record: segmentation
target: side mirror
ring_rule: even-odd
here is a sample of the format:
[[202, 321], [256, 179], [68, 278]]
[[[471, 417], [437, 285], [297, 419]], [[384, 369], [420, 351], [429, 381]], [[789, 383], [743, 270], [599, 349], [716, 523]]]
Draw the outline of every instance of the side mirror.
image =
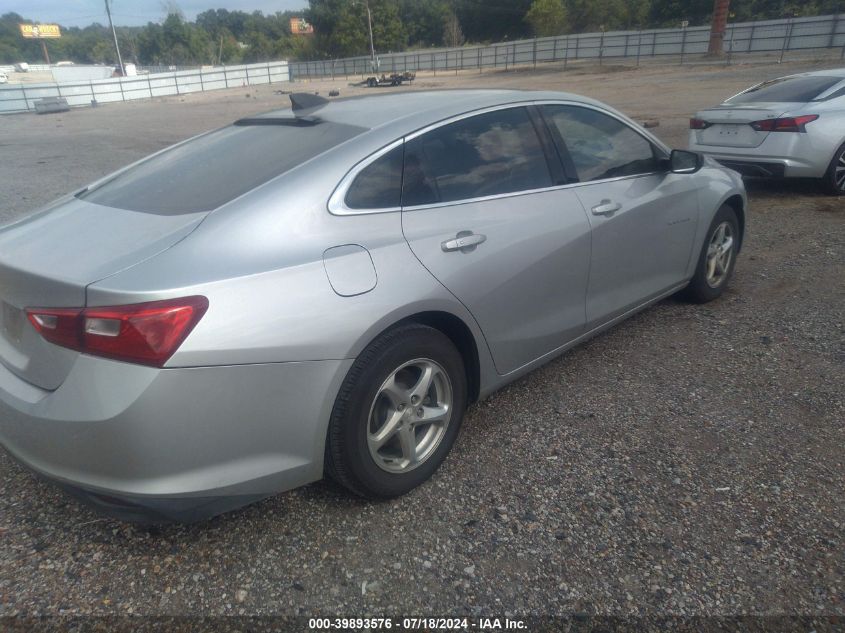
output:
[[682, 150], [672, 150], [669, 161], [669, 168], [672, 173], [683, 174], [690, 174], [695, 173], [701, 169], [704, 160], [702, 155], [698, 153]]

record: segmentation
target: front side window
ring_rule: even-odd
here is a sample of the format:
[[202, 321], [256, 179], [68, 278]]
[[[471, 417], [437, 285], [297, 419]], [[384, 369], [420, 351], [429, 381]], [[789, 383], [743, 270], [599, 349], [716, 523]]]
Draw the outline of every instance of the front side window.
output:
[[480, 114], [436, 129], [406, 143], [402, 199], [403, 207], [456, 201], [544, 188], [553, 184], [544, 152], [526, 107], [517, 107]]
[[347, 207], [358, 210], [398, 208], [401, 203], [402, 175], [403, 165], [403, 147], [400, 145], [374, 161], [364, 168], [355, 178], [346, 195], [345, 201]]
[[552, 105], [544, 107], [544, 113], [549, 122], [559, 132], [582, 182], [650, 173], [658, 171], [658, 163], [653, 146], [647, 139], [619, 120], [595, 110], [578, 106]]

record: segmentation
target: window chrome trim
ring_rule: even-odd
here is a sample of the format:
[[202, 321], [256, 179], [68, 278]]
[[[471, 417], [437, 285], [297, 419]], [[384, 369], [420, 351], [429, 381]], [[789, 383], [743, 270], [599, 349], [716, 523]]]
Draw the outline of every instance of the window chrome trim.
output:
[[345, 200], [346, 195], [352, 183], [359, 174], [372, 163], [399, 146], [433, 130], [476, 116], [500, 110], [530, 106], [559, 105], [581, 107], [597, 111], [618, 121], [638, 134], [657, 147], [668, 155], [670, 150], [664, 143], [634, 122], [621, 117], [616, 113], [589, 103], [566, 100], [543, 99], [508, 103], [485, 107], [450, 117], [426, 126], [390, 143], [357, 163], [343, 178], [335, 189], [328, 202], [328, 211], [334, 215], [365, 215], [403, 211], [414, 211], [455, 206], [553, 191], [643, 177], [665, 173], [657, 171], [598, 180], [578, 182], [480, 197], [420, 205], [370, 209], [354, 209], [347, 206]]
[[334, 215], [361, 215], [379, 213], [385, 213], [401, 211], [401, 206], [372, 209], [355, 209], [347, 206], [345, 199], [349, 189], [357, 176], [373, 163], [394, 149], [404, 144], [405, 138], [400, 138], [360, 161], [343, 177], [330, 198], [328, 204], [328, 211]]
[[668, 173], [656, 171], [633, 175], [623, 176], [600, 180], [570, 183], [537, 189], [519, 191], [474, 198], [428, 204], [424, 205], [407, 206], [400, 208], [404, 212], [409, 212], [428, 209], [449, 207], [528, 195], [571, 189], [593, 185], [609, 183], [663, 174]]

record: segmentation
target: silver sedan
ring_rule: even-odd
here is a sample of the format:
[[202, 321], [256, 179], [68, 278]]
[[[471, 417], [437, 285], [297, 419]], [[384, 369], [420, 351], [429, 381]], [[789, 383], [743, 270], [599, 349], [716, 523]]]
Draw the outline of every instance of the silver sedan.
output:
[[121, 518], [194, 521], [330, 475], [356, 493], [379, 499], [404, 494], [427, 480], [449, 454], [467, 406], [597, 333], [674, 292], [700, 303], [719, 297], [731, 278], [745, 231], [746, 197], [740, 176], [699, 155], [671, 149], [622, 114], [593, 100], [553, 92], [453, 91], [325, 101], [312, 95], [293, 95], [293, 108], [255, 116], [168, 148], [66, 197], [0, 233], [0, 441], [15, 458], [87, 502]]
[[730, 98], [719, 106], [698, 112], [690, 122], [690, 149], [710, 155], [723, 164], [751, 177], [818, 178], [827, 192], [834, 195], [845, 195], [845, 68], [792, 75], [760, 83]]

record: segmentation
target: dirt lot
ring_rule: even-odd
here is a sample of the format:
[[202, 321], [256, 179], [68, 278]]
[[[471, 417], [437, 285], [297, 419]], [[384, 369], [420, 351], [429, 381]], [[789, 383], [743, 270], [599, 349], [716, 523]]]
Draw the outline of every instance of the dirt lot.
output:
[[[503, 614], [708, 615], [763, 614], [845, 615], [845, 389], [845, 201], [823, 197], [809, 184], [752, 183], [748, 239], [731, 288], [724, 298], [703, 308], [668, 299], [471, 408], [454, 452], [431, 482], [404, 498], [386, 503], [367, 503], [321, 482], [198, 525], [144, 529], [101, 518], [36, 479], [4, 454], [0, 458], [0, 615], [31, 614]], [[0, 224], [23, 216], [49, 200], [163, 146], [244, 115], [287, 104], [274, 90], [364, 92], [339, 81], [242, 89], [80, 110], [56, 116], [17, 115], [0, 118]], [[659, 119], [657, 133], [673, 146], [685, 147], [687, 117], [753, 82], [796, 69], [796, 65], [723, 67], [553, 70], [419, 78], [413, 90], [462, 86], [561, 89], [600, 98], [639, 119]]]

